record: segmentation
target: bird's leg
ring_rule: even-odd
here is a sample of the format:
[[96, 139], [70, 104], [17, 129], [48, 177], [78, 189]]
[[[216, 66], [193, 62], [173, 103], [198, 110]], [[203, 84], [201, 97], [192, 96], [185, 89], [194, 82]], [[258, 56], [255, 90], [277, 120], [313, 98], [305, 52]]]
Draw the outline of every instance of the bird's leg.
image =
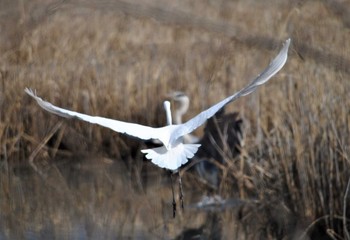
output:
[[180, 172], [178, 172], [179, 178], [179, 184], [180, 196], [181, 208], [184, 209], [183, 196], [184, 198], [183, 194], [182, 181], [181, 177]]
[[176, 212], [176, 204], [174, 190], [173, 177], [173, 173], [170, 174], [171, 180], [172, 193], [173, 201], [172, 203], [173, 207], [173, 218], [175, 218]]

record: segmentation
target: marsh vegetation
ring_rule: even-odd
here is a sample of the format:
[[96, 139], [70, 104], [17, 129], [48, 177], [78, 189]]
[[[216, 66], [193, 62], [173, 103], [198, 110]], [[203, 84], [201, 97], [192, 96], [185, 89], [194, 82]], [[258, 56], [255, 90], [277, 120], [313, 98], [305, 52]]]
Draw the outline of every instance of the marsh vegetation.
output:
[[[350, 197], [346, 193], [350, 172], [350, 63], [349, 18], [350, 5], [345, 1], [186, 1], [92, 1], [35, 1], [1, 1], [0, 9], [0, 238], [68, 239], [87, 238], [95, 239], [136, 238], [164, 239], [184, 236], [185, 230], [194, 229], [207, 238], [238, 239], [349, 239]], [[237, 111], [244, 122], [245, 142], [238, 157], [226, 156], [220, 185], [216, 190], [209, 187], [190, 170], [182, 172], [187, 209], [176, 218], [172, 219], [170, 183], [166, 173], [145, 160], [140, 152], [148, 144], [77, 120], [65, 120], [43, 111], [24, 92], [25, 87], [32, 87], [45, 99], [59, 106], [92, 115], [96, 115], [154, 126], [164, 126], [166, 121], [162, 106], [165, 94], [179, 89], [190, 96], [191, 102], [188, 118], [238, 90], [257, 75], [277, 53], [284, 40], [290, 37], [292, 41], [288, 62], [278, 75], [254, 94], [239, 100], [226, 108], [227, 112]], [[219, 210], [209, 211], [190, 207], [204, 197], [215, 194], [238, 202]], [[194, 133], [201, 137], [203, 128]]]

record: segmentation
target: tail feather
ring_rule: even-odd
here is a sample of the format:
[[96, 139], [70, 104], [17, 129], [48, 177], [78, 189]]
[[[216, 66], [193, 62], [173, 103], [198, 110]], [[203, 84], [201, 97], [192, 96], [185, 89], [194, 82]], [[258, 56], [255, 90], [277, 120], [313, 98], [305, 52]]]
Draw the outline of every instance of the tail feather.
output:
[[142, 152], [146, 154], [146, 158], [151, 160], [154, 164], [162, 168], [165, 168], [171, 170], [176, 170], [182, 165], [188, 162], [188, 159], [191, 159], [197, 151], [200, 146], [200, 144], [184, 144], [180, 143], [175, 147], [168, 150], [165, 146], [159, 147], [157, 148], [141, 150]]

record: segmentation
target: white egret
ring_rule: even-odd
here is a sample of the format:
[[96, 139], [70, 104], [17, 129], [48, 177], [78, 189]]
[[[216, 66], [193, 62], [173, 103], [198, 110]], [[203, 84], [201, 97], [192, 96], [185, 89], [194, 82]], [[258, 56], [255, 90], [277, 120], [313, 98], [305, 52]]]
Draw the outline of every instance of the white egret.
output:
[[[208, 109], [198, 114], [198, 115], [186, 122], [178, 125], [173, 125], [168, 121], [169, 125], [158, 128], [151, 127], [138, 124], [120, 121], [97, 116], [92, 116], [64, 109], [56, 106], [38, 97], [35, 92], [30, 89], [26, 88], [25, 92], [36, 100], [39, 105], [44, 109], [59, 116], [69, 118], [75, 118], [105, 127], [109, 128], [117, 132], [145, 140], [157, 139], [163, 143], [163, 146], [151, 149], [140, 150], [146, 154], [146, 158], [150, 160], [159, 167], [168, 169], [176, 172], [180, 166], [184, 164], [194, 156], [201, 144], [183, 144], [182, 137], [192, 132], [204, 123], [227, 104], [241, 97], [249, 94], [256, 90], [257, 87], [265, 83], [283, 67], [287, 60], [288, 50], [290, 43], [290, 39], [288, 39], [277, 56], [272, 61], [266, 69], [260, 74], [249, 84], [245, 88], [221, 101]], [[170, 104], [165, 104], [167, 116], [171, 116], [170, 109]]]
[[[212, 188], [216, 189], [219, 185], [220, 171], [217, 165], [212, 162], [213, 160], [219, 163], [223, 164], [225, 155], [229, 157], [234, 157], [240, 154], [240, 149], [243, 145], [243, 137], [242, 120], [238, 118], [238, 114], [237, 112], [225, 114], [224, 108], [217, 112], [214, 116], [208, 120], [204, 130], [204, 135], [200, 138], [190, 134], [183, 136], [183, 143], [196, 143], [201, 144], [201, 146], [193, 159], [198, 160], [194, 165], [195, 170], [202, 180], [203, 180]], [[174, 121], [175, 124], [181, 124], [183, 115], [186, 114], [189, 108], [190, 98], [183, 92], [179, 91], [175, 91], [167, 95], [173, 101], [177, 104], [173, 111]]]
[[[174, 101], [178, 104], [177, 105], [174, 110], [174, 123], [177, 125], [182, 124], [182, 118], [184, 114], [186, 114], [189, 108], [190, 100], [188, 96], [183, 92], [179, 91], [175, 91], [167, 95], [169, 97]], [[196, 136], [189, 133], [183, 136], [183, 142], [186, 143], [198, 143], [201, 139], [197, 137]]]

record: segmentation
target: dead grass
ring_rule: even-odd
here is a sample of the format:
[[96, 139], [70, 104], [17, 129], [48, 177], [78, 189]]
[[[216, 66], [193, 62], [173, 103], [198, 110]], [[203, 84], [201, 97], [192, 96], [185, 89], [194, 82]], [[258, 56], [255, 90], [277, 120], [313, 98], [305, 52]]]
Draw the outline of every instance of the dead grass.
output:
[[[0, 44], [0, 154], [2, 166], [24, 164], [32, 153], [59, 122], [63, 121], [63, 125], [39, 153], [38, 158], [50, 159], [61, 154], [84, 152], [98, 152], [117, 160], [138, 157], [142, 143], [101, 128], [77, 121], [64, 121], [43, 111], [23, 93], [25, 87], [33, 87], [41, 97], [63, 107], [91, 114], [157, 126], [164, 126], [165, 119], [161, 106], [165, 94], [173, 90], [184, 90], [192, 99], [189, 117], [237, 90], [257, 75], [277, 52], [284, 39], [291, 36], [293, 44], [287, 65], [274, 79], [255, 94], [237, 102], [227, 109], [239, 111], [245, 122], [246, 130], [245, 155], [238, 159], [228, 159], [227, 174], [222, 194], [258, 199], [260, 204], [240, 209], [240, 218], [244, 224], [254, 219], [257, 225], [274, 226], [256, 234], [272, 238], [290, 234], [292, 230], [286, 227], [272, 225], [279, 220], [270, 206], [275, 206], [291, 218], [291, 229], [304, 229], [315, 220], [322, 219], [323, 234], [345, 234], [340, 216], [344, 219], [343, 209], [348, 202], [343, 202], [344, 194], [350, 174], [350, 99], [349, 66], [350, 46], [347, 14], [338, 14], [331, 2], [306, 1], [296, 4], [292, 1], [270, 1], [263, 4], [252, 1], [219, 2], [181, 1], [173, 6], [163, 1], [149, 1], [143, 5], [131, 1], [99, 4], [93, 1], [86, 3], [79, 1], [48, 5], [38, 0], [27, 3], [20, 1], [5, 1], [0, 17], [2, 31]], [[263, 209], [262, 217], [256, 220], [257, 209]], [[223, 221], [228, 225], [233, 216], [228, 214]], [[254, 237], [250, 229], [245, 229], [246, 237]], [[2, 176], [2, 191], [6, 192], [5, 181]], [[344, 8], [350, 8], [344, 1]]]

